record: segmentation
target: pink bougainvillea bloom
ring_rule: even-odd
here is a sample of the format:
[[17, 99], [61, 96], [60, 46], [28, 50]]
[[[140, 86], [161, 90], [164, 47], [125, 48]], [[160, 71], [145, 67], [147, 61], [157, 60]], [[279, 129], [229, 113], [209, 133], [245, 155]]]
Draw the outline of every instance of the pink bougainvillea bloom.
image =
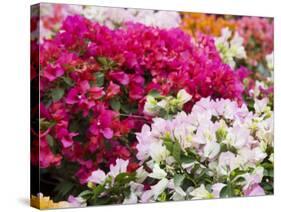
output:
[[56, 66], [50, 65], [49, 65], [44, 69], [43, 73], [43, 77], [44, 77], [50, 81], [53, 81], [64, 74], [64, 72], [63, 68], [59, 65], [54, 65]]
[[106, 129], [102, 129], [101, 131], [103, 135], [106, 139], [111, 139], [113, 136], [113, 130], [109, 128], [104, 128]]
[[110, 139], [112, 138], [114, 133], [112, 129], [111, 130], [113, 120], [116, 115], [113, 111], [107, 110], [102, 110], [98, 117], [95, 119], [93, 119], [93, 123], [91, 124], [89, 129], [92, 134], [97, 136], [98, 135], [101, 133], [105, 138]]
[[140, 75], [132, 75], [130, 79], [129, 90], [129, 97], [134, 100], [137, 100], [142, 98], [144, 94], [144, 87], [143, 89], [144, 82], [144, 78]]
[[89, 99], [97, 100], [101, 98], [105, 93], [103, 90], [103, 87], [91, 87], [88, 91]]
[[69, 132], [69, 130], [67, 128], [68, 123], [66, 121], [62, 121], [56, 125], [55, 128], [58, 140], [61, 142], [64, 148], [68, 148], [68, 147], [72, 146], [73, 142], [73, 137], [77, 136], [78, 134], [79, 133]]
[[265, 195], [264, 189], [258, 184], [254, 184], [252, 185], [245, 190], [244, 191], [244, 195], [247, 196], [261, 196]]
[[51, 150], [49, 146], [45, 136], [41, 136], [40, 141], [40, 149], [39, 160], [39, 164], [41, 168], [46, 168], [50, 166], [56, 166], [60, 165], [61, 159], [62, 161], [62, 156], [60, 155], [54, 155]]
[[110, 73], [109, 74], [109, 75], [112, 79], [117, 81], [118, 82], [123, 85], [128, 85], [129, 83], [129, 75], [125, 73], [122, 71], [114, 71]]
[[117, 95], [120, 91], [120, 86], [116, 84], [111, 81], [110, 82], [110, 83], [108, 87], [107, 86], [106, 95], [107, 98], [111, 98]]
[[66, 98], [66, 103], [69, 104], [73, 104], [78, 103], [81, 99], [82, 97], [80, 92], [78, 88], [72, 88], [68, 93], [67, 97]]

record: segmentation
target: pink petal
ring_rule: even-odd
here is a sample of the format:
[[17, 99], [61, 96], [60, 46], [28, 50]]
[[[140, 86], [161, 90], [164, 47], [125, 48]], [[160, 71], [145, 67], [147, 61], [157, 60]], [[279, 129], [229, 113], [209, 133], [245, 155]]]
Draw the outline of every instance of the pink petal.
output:
[[113, 131], [109, 128], [105, 128], [105, 129], [101, 131], [106, 139], [111, 139], [113, 136]]

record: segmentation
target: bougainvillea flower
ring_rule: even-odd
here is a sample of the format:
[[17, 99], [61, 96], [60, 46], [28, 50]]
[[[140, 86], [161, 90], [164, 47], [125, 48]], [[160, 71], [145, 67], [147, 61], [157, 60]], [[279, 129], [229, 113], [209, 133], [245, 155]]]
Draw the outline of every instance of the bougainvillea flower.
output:
[[108, 87], [107, 86], [106, 95], [107, 98], [111, 98], [117, 95], [120, 91], [120, 86], [116, 84], [111, 81]]
[[72, 146], [73, 142], [73, 137], [77, 136], [78, 134], [79, 133], [69, 132], [69, 130], [67, 128], [67, 123], [66, 121], [62, 121], [56, 125], [55, 130], [56, 128], [56, 133], [57, 137], [60, 141], [62, 144], [64, 148], [68, 148], [68, 147]]
[[63, 68], [59, 65], [54, 65], [56, 66], [50, 65], [48, 65], [44, 70], [43, 76], [49, 80], [49, 81], [53, 81], [64, 74], [64, 72]]
[[60, 165], [62, 158], [62, 156], [60, 155], [54, 155], [51, 150], [49, 146], [45, 136], [40, 138], [40, 146], [39, 163], [40, 167], [45, 168], [49, 167], [50, 166], [56, 166]]
[[109, 74], [109, 75], [112, 79], [117, 81], [118, 82], [123, 85], [128, 85], [129, 83], [129, 79], [130, 81], [128, 74], [125, 73], [121, 71], [114, 71]]

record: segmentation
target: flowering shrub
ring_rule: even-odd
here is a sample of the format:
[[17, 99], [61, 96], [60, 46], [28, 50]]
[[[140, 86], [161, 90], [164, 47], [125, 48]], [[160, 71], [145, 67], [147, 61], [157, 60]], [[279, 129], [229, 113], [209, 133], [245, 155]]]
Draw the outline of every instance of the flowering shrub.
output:
[[268, 174], [272, 171], [273, 147], [273, 124], [272, 113], [267, 105], [268, 99], [256, 100], [255, 105], [255, 112], [250, 112], [244, 104], [240, 108], [236, 102], [225, 99], [215, 101], [205, 97], [195, 104], [190, 114], [183, 112], [178, 113], [173, 119], [167, 120], [160, 118], [154, 118], [151, 128], [147, 125], [144, 125], [141, 132], [137, 134], [138, 143], [137, 148], [138, 152], [137, 157], [143, 164], [143, 166], [153, 171], [147, 175], [154, 179], [154, 183], [160, 186], [160, 192], [150, 189], [144, 192], [139, 198], [143, 201], [154, 201], [160, 199], [168, 200], [171, 199], [178, 200], [199, 198], [212, 198], [236, 196], [248, 196], [263, 195], [271, 190], [263, 191], [262, 183], [272, 182], [272, 175]]
[[[42, 199], [45, 203], [41, 207], [70, 207], [90, 205], [147, 202], [241, 196], [253, 196], [273, 193], [273, 80], [271, 76], [257, 77], [255, 67], [248, 62], [249, 49], [245, 44], [245, 35], [237, 29], [240, 19], [227, 20], [223, 17], [201, 15], [209, 23], [222, 23], [218, 33], [205, 33], [195, 27], [190, 35], [189, 30], [183, 31], [180, 25], [187, 20], [188, 13], [182, 17], [176, 12], [153, 11], [60, 5], [52, 6], [45, 3], [41, 10], [52, 11], [51, 15], [47, 12], [42, 14], [41, 19], [34, 17], [42, 25], [39, 31], [46, 30], [38, 39], [31, 42], [31, 53], [35, 56], [40, 50], [40, 57], [36, 60], [31, 61], [31, 76], [33, 84], [40, 81], [40, 104], [34, 108], [34, 118], [40, 110], [40, 130], [33, 129], [32, 150], [32, 163], [34, 167], [39, 166], [42, 194], [33, 198], [37, 205]], [[273, 55], [268, 53], [264, 59], [256, 58], [268, 73], [273, 73]], [[32, 30], [35, 35], [38, 29], [35, 24]], [[53, 200], [42, 196], [51, 196]]]
[[[94, 171], [88, 179], [89, 190], [81, 195], [85, 198], [91, 198], [99, 191], [98, 196], [95, 196], [95, 204], [99, 204], [100, 199], [112, 198], [117, 188], [118, 192], [116, 203], [129, 203], [192, 199], [213, 198], [239, 196], [254, 196], [272, 192], [273, 177], [272, 173], [273, 165], [273, 120], [272, 113], [267, 105], [268, 99], [256, 100], [254, 113], [249, 111], [245, 105], [239, 107], [237, 103], [227, 99], [223, 99], [214, 101], [209, 98], [204, 98], [195, 104], [190, 114], [179, 112], [173, 119], [154, 118], [151, 126], [143, 125], [141, 132], [137, 134], [137, 157], [141, 165], [135, 173], [127, 173], [128, 161], [117, 159], [116, 165], [110, 167], [110, 171], [107, 175], [101, 170]], [[122, 196], [119, 191], [125, 191]]]
[[[136, 122], [144, 122], [132, 119], [131, 114], [142, 115], [143, 105], [146, 94], [154, 90], [163, 95], [169, 94], [183, 88], [189, 91], [194, 97], [186, 107], [186, 111], [190, 110], [193, 104], [202, 97], [210, 96], [215, 99], [220, 97], [234, 99], [240, 102], [243, 86], [239, 77], [230, 67], [224, 64], [215, 48], [214, 42], [211, 38], [203, 37], [199, 44], [194, 43], [188, 36], [178, 30], [163, 30], [142, 25], [129, 23], [126, 27], [118, 30], [112, 30], [90, 21], [80, 16], [69, 16], [62, 25], [63, 32], [58, 34], [54, 39], [47, 41], [40, 46], [41, 50], [40, 58], [41, 70], [41, 123], [42, 133], [47, 135], [46, 139], [53, 144], [59, 155], [47, 157], [44, 154], [44, 162], [48, 163], [45, 158], [50, 158], [49, 164], [59, 164], [59, 159], [62, 154], [68, 160], [78, 162], [81, 166], [78, 174], [82, 184], [91, 170], [97, 168], [101, 163], [107, 166], [113, 162], [117, 156], [127, 160], [132, 155], [128, 146], [120, 145], [121, 140], [128, 137], [132, 129], [138, 129]], [[86, 154], [93, 154], [98, 153], [97, 157], [106, 161], [100, 160], [90, 161], [84, 158]], [[111, 147], [106, 149], [103, 142], [108, 142]], [[120, 120], [120, 113], [125, 117]], [[133, 105], [127, 110], [129, 104]]]

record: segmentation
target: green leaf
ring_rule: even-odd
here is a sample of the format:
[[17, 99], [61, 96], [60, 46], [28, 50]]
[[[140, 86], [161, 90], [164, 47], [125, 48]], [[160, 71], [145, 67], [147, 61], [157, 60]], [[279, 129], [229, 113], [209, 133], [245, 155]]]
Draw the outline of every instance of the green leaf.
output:
[[62, 199], [70, 194], [71, 190], [73, 189], [75, 185], [72, 182], [68, 181], [62, 181], [62, 182], [58, 184], [55, 188], [56, 189], [54, 189], [57, 194], [56, 198], [59, 199], [61, 198]]
[[187, 164], [192, 163], [195, 161], [195, 158], [189, 155], [188, 156], [184, 155], [182, 156], [181, 157], [181, 163]]
[[137, 108], [134, 106], [127, 104], [121, 104], [120, 108], [122, 112], [127, 113], [128, 114], [133, 113], [137, 111]]
[[273, 178], [274, 177], [274, 173], [273, 169], [264, 169], [264, 176], [267, 177], [272, 177]]
[[73, 81], [70, 77], [62, 77], [63, 81], [69, 86], [73, 86], [74, 82]]
[[135, 179], [135, 174], [131, 173], [121, 173], [117, 175], [115, 179], [116, 184], [117, 183], [120, 183], [122, 185], [126, 184]]
[[112, 145], [110, 141], [105, 139], [104, 142], [105, 148], [108, 152], [109, 151], [112, 149]]
[[80, 124], [79, 126], [79, 120], [71, 120], [71, 122], [69, 124], [69, 130], [72, 132], [77, 132], [79, 129]]
[[50, 147], [52, 152], [53, 152], [55, 155], [57, 151], [55, 150], [57, 150], [56, 143], [54, 139], [51, 135], [48, 134], [46, 137], [48, 143]]
[[102, 69], [100, 70], [104, 71], [107, 71], [115, 68], [117, 65], [114, 61], [108, 58], [101, 56], [97, 57], [96, 58], [97, 62], [103, 67], [101, 67]]
[[169, 139], [164, 139], [164, 142], [163, 143], [168, 151], [171, 153], [173, 152], [173, 142]]
[[101, 87], [103, 86], [104, 82], [104, 73], [100, 72], [98, 72], [94, 73], [94, 75], [96, 80], [95, 83], [96, 86]]
[[272, 194], [273, 192], [273, 185], [270, 183], [266, 182], [262, 182], [261, 184], [263, 188], [266, 192], [268, 194]]
[[223, 198], [228, 197], [232, 197], [232, 188], [231, 184], [229, 184], [227, 185], [221, 189], [220, 193], [220, 197]]
[[266, 169], [273, 169], [273, 164], [268, 162], [266, 162], [262, 164], [263, 168]]
[[159, 195], [157, 200], [161, 202], [163, 202], [167, 201], [167, 196], [166, 192], [164, 192]]
[[50, 147], [54, 147], [55, 143], [55, 142], [52, 136], [51, 135], [47, 135], [46, 138], [48, 143]]
[[239, 168], [235, 168], [237, 169], [232, 170], [230, 174], [230, 178], [233, 179], [240, 175], [242, 175], [246, 173], [248, 171], [242, 170], [239, 169]]
[[183, 181], [185, 178], [185, 176], [180, 174], [176, 174], [173, 179], [174, 181], [175, 186], [181, 186]]
[[216, 133], [217, 142], [219, 142], [219, 143], [226, 139], [227, 135], [227, 131], [225, 129], [221, 128], [217, 130]]
[[93, 192], [89, 190], [86, 190], [82, 192], [79, 194], [79, 197], [81, 197], [85, 199], [88, 199], [86, 198], [93, 194]]
[[43, 118], [40, 118], [39, 122], [40, 124], [40, 130], [45, 131], [49, 128], [53, 127], [56, 123], [55, 121], [48, 121]]
[[161, 97], [161, 96], [158, 90], [152, 89], [154, 90], [152, 90], [147, 94], [155, 98]]
[[181, 148], [179, 143], [177, 142], [175, 142], [173, 146], [172, 156], [177, 160], [175, 161], [178, 161], [179, 163], [181, 156]]
[[119, 101], [116, 99], [111, 99], [110, 101], [110, 105], [113, 110], [118, 111], [120, 110], [121, 106], [120, 101]]
[[105, 57], [101, 56], [97, 57], [96, 59], [99, 64], [104, 66], [107, 65], [108, 61], [109, 60]]
[[56, 88], [51, 91], [52, 100], [55, 102], [59, 100], [63, 97], [64, 93], [64, 89], [60, 88]]
[[96, 201], [96, 200], [99, 196], [105, 189], [105, 185], [102, 184], [97, 186], [93, 189], [94, 194], [92, 198]]

